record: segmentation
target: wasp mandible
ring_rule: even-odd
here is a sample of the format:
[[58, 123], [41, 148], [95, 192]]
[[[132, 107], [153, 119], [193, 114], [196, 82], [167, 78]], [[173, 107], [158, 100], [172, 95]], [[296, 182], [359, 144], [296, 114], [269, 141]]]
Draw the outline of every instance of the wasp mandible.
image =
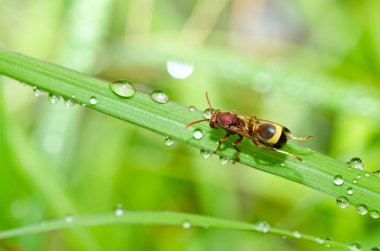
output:
[[237, 152], [233, 160], [233, 164], [237, 160], [241, 152], [237, 146], [241, 142], [244, 137], [251, 139], [252, 141], [257, 147], [281, 153], [292, 157], [302, 162], [302, 159], [291, 153], [279, 149], [287, 143], [288, 139], [301, 140], [306, 140], [311, 138], [314, 136], [309, 136], [301, 138], [294, 137], [289, 129], [277, 123], [257, 118], [253, 115], [249, 116], [240, 115], [233, 112], [223, 112], [219, 109], [213, 110], [206, 91], [206, 99], [209, 106], [211, 115], [210, 119], [204, 119], [191, 122], [185, 126], [187, 128], [198, 123], [209, 121], [210, 127], [216, 129], [220, 128], [224, 129], [227, 133], [224, 137], [219, 140], [217, 148], [213, 152], [215, 153], [219, 150], [222, 143], [232, 135], [236, 134], [240, 137], [232, 143]]

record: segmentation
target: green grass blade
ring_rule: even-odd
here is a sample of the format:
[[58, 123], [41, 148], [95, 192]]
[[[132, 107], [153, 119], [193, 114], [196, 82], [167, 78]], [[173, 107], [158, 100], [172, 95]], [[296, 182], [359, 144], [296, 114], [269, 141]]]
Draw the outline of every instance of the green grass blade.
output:
[[[187, 107], [171, 101], [165, 104], [160, 104], [152, 100], [148, 94], [139, 92], [131, 98], [127, 99], [119, 97], [109, 90], [108, 83], [77, 72], [4, 50], [0, 50], [0, 73], [54, 94], [73, 99], [76, 103], [83, 104], [90, 108], [115, 117], [135, 124], [200, 149], [212, 151], [215, 147], [218, 140], [226, 133], [222, 130], [213, 130], [205, 122], [190, 128], [184, 126], [191, 121], [202, 119], [202, 112], [190, 112]], [[366, 174], [360, 170], [349, 170], [347, 164], [311, 150], [290, 144], [283, 149], [303, 158], [302, 162], [278, 153], [257, 148], [250, 141], [245, 139], [239, 146], [242, 151], [239, 161], [244, 164], [285, 178], [326, 193], [334, 197], [346, 196], [353, 205], [363, 204], [370, 210], [380, 211], [380, 178], [372, 174]], [[231, 146], [232, 139], [226, 142], [218, 154], [231, 159], [237, 153]], [[200, 140], [194, 139], [192, 135], [194, 128], [200, 128], [204, 133], [204, 137]], [[333, 178], [337, 175], [341, 175], [345, 182], [339, 186], [333, 184]], [[90, 97], [96, 97], [98, 102], [95, 106], [90, 103]], [[350, 186], [355, 192], [351, 195], [347, 195], [346, 191]]]

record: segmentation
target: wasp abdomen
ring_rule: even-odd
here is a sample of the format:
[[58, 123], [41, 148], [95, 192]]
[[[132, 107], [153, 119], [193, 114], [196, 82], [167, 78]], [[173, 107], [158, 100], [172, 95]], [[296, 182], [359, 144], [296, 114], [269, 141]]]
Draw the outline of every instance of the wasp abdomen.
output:
[[272, 123], [261, 123], [256, 126], [256, 132], [258, 135], [260, 140], [263, 144], [275, 146], [277, 143], [279, 147], [280, 146], [284, 145], [287, 141], [283, 142], [284, 141], [282, 136], [285, 136], [285, 140], [287, 136], [283, 133], [282, 127], [276, 124]]

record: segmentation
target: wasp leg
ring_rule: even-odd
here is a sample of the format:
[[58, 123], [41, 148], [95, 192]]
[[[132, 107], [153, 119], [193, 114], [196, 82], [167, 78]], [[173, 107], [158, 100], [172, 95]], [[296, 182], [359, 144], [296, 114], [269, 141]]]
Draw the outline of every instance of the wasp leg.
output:
[[314, 137], [315, 136], [310, 135], [312, 136], [302, 137], [303, 138], [296, 137], [292, 135], [287, 135], [288, 138], [295, 140], [307, 140]]
[[302, 159], [295, 155], [290, 153], [273, 147], [269, 147], [264, 145], [261, 143], [256, 139], [252, 139], [252, 141], [257, 147], [281, 153], [287, 155], [296, 159], [300, 161], [302, 161]]
[[217, 148], [213, 151], [214, 155], [220, 148], [221, 144], [231, 136], [231, 134], [227, 133], [224, 137], [219, 140]]
[[240, 143], [242, 141], [243, 137], [244, 136], [239, 135], [239, 138], [233, 142], [232, 146], [233, 144], [233, 146], [237, 151], [237, 153], [234, 158], [232, 163], [235, 164], [235, 163], [239, 156], [241, 151], [240, 152], [240, 148], [239, 150], [236, 145]]

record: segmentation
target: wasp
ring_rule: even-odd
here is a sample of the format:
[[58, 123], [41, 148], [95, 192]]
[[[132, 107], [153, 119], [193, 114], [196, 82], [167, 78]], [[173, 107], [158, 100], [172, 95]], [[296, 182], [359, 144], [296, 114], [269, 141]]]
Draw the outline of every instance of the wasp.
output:
[[236, 134], [239, 138], [232, 143], [237, 152], [233, 160], [233, 164], [237, 160], [241, 152], [237, 146], [243, 139], [245, 137], [251, 140], [257, 147], [272, 151], [278, 152], [292, 157], [302, 162], [302, 159], [291, 153], [281, 150], [282, 147], [287, 143], [288, 139], [299, 140], [306, 140], [311, 138], [314, 136], [309, 136], [301, 138], [294, 137], [289, 129], [275, 122], [260, 119], [253, 115], [249, 116], [240, 115], [233, 112], [223, 112], [219, 109], [213, 110], [207, 92], [205, 94], [207, 102], [208, 103], [211, 116], [208, 118], [191, 122], [185, 126], [186, 128], [199, 123], [207, 121], [209, 122], [210, 127], [215, 129], [222, 128], [227, 132], [225, 136], [219, 140], [218, 145], [212, 153], [216, 153], [220, 148], [221, 144], [225, 141], [232, 135]]

